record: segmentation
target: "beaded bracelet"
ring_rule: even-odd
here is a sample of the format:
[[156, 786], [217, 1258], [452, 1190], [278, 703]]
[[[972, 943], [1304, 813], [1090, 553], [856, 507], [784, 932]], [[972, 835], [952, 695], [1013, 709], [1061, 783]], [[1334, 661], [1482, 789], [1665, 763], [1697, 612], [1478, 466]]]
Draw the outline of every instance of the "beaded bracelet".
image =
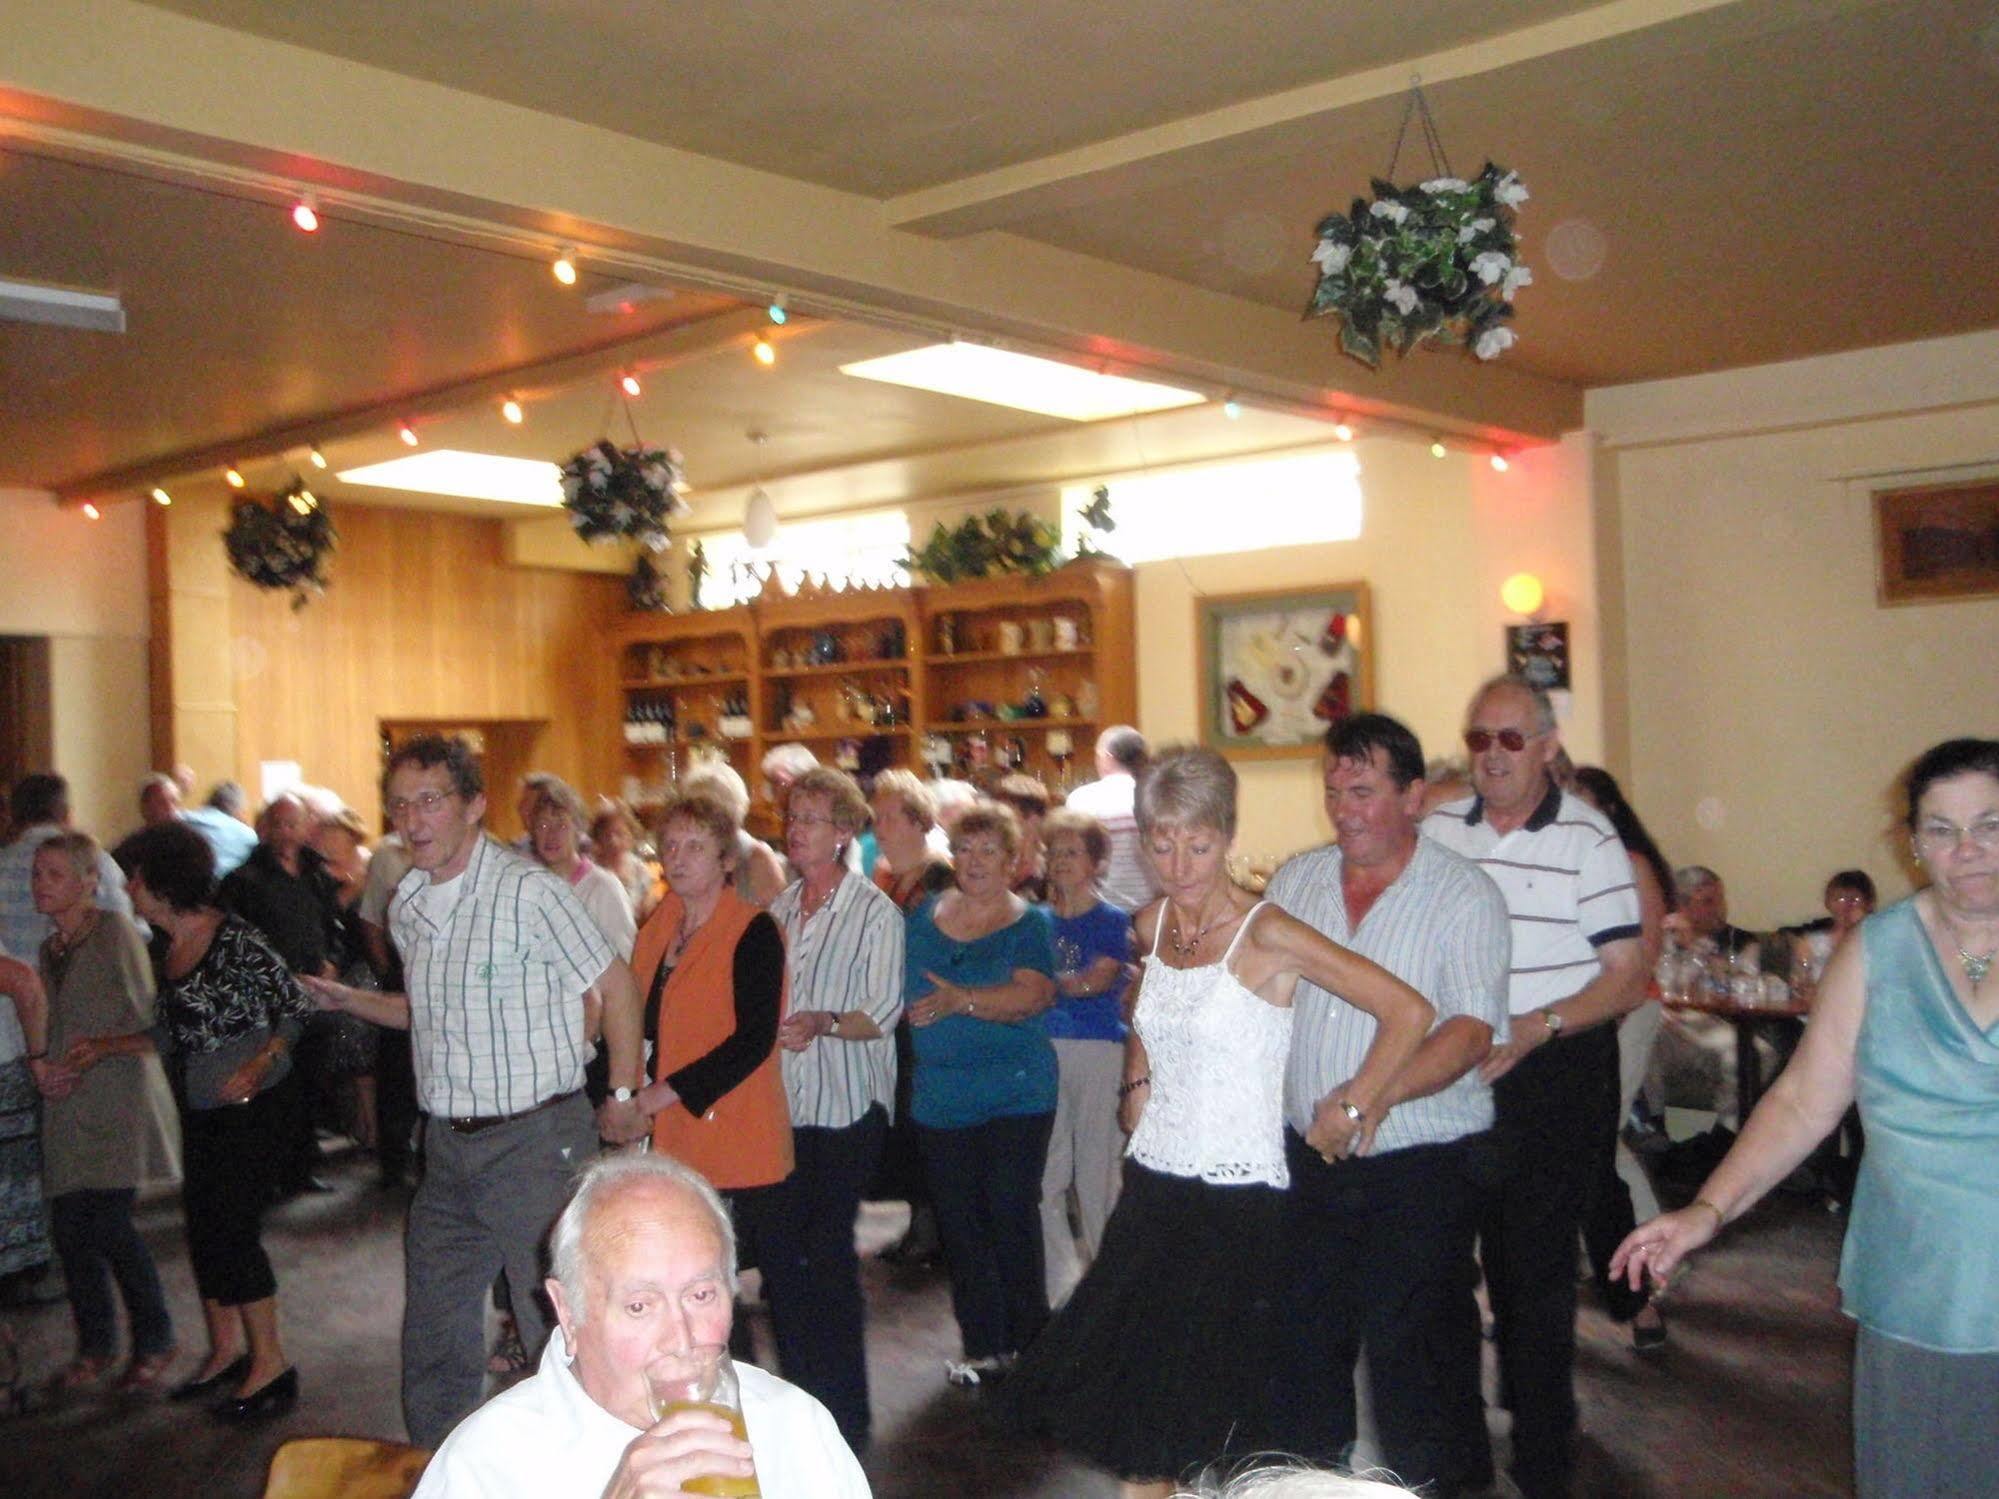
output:
[[1117, 1095], [1121, 1100], [1141, 1087], [1148, 1087], [1151, 1080], [1149, 1074], [1121, 1084], [1117, 1090]]

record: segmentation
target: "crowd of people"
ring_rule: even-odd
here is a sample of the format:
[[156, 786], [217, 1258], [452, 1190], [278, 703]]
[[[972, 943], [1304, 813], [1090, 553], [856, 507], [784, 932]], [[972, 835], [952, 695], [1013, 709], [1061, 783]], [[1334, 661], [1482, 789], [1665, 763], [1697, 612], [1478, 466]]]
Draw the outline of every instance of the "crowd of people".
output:
[[[1567, 764], [1548, 697], [1520, 678], [1496, 677], [1467, 705], [1464, 784], [1446, 785], [1406, 725], [1370, 711], [1332, 725], [1319, 764], [1334, 842], [1291, 859], [1259, 896], [1230, 877], [1239, 788], [1223, 757], [1111, 728], [1067, 805], [1019, 773], [970, 789], [888, 768], [862, 783], [787, 746], [762, 767], [783, 825], [780, 848], [751, 836], [749, 788], [724, 761], [691, 768], [649, 827], [543, 773], [519, 787], [520, 841], [490, 837], [483, 769], [464, 741], [424, 736], [396, 748], [383, 775], [387, 839], [312, 787], [274, 796], [250, 830], [232, 784], [184, 810], [191, 784], [157, 775], [140, 788], [141, 827], [109, 853], [73, 827], [61, 778], [32, 775], [14, 788], [0, 871], [0, 1223], [0, 1276], [59, 1260], [76, 1330], [61, 1389], [158, 1388], [242, 1423], [298, 1401], [260, 1225], [270, 1204], [314, 1187], [322, 1127], [376, 1151], [386, 1181], [416, 1175], [406, 1239], [401, 1395], [410, 1440], [439, 1452], [424, 1493], [527, 1491], [573, 1448], [597, 1492], [671, 1492], [685, 1476], [755, 1464], [767, 1495], [866, 1493], [855, 1459], [873, 1436], [855, 1214], [870, 1195], [910, 1200], [913, 1240], [934, 1225], [962, 1349], [942, 1373], [1012, 1430], [1046, 1438], [1158, 1497], [1205, 1467], [1275, 1450], [1333, 1469], [1353, 1461], [1364, 1366], [1383, 1462], [1434, 1496], [1484, 1493], [1496, 1482], [1480, 1383], [1482, 1278], [1511, 1432], [1511, 1482], [1530, 1499], [1573, 1492], [1578, 1246], [1640, 1351], [1667, 1339], [1658, 1298], [1674, 1268], [1858, 1116], [1868, 1125], [1841, 1282], [1861, 1327], [1855, 1426], [1863, 1494], [1950, 1494], [1993, 1463], [1999, 1399], [1999, 1274], [1979, 1235], [1999, 1225], [1986, 1156], [1999, 1127], [1999, 985], [1999, 743], [1952, 740], [1915, 763], [1906, 816], [1925, 891], [1876, 915], [1865, 874], [1834, 876], [1824, 923], [1772, 936], [1733, 927], [1714, 871], [1671, 868], [1611, 775]], [[1776, 976], [1818, 997], [1771, 1092], [1691, 1205], [1663, 1216], [1626, 1126], [1659, 1107], [1660, 992], [1687, 955]], [[644, 1368], [696, 1345], [753, 1349], [732, 1307], [738, 1261], [759, 1271], [782, 1379], [744, 1369], [750, 1438], [703, 1410], [655, 1410]], [[132, 1211], [137, 1192], [178, 1178], [207, 1347], [170, 1382], [181, 1346]], [[482, 1409], [490, 1373], [528, 1377]], [[114, 1284], [130, 1330], [122, 1368]]]

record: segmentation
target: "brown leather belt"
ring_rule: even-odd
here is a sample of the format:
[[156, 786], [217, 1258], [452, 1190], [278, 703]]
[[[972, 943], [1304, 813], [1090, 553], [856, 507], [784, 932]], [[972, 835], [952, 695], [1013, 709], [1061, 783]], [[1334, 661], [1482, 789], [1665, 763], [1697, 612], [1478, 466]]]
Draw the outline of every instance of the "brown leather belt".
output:
[[497, 1126], [526, 1118], [547, 1111], [582, 1095], [582, 1090], [578, 1089], [548, 1098], [525, 1110], [506, 1115], [449, 1117], [444, 1121], [452, 1132], [464, 1135], [473, 1135]]

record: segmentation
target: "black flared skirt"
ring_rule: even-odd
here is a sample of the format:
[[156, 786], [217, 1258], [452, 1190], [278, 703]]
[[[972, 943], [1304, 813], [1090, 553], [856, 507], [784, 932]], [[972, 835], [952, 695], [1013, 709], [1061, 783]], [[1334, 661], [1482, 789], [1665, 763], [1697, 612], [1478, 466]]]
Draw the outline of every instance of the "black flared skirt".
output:
[[1092, 1268], [993, 1396], [994, 1415], [1009, 1429], [1048, 1437], [1062, 1447], [1128, 1480], [1180, 1480], [1198, 1469], [1259, 1450], [1264, 1432], [1276, 1326], [1283, 1192], [1264, 1185], [1219, 1186], [1159, 1173], [1127, 1160], [1121, 1195]]

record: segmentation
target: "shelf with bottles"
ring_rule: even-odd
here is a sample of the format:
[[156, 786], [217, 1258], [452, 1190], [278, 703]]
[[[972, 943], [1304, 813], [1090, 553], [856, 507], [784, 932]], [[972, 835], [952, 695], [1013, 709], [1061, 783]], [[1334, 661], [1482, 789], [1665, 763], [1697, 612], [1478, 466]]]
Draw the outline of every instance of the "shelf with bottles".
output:
[[1041, 718], [989, 718], [933, 721], [925, 724], [922, 730], [928, 734], [957, 734], [979, 732], [1038, 730], [1093, 730], [1098, 720], [1076, 716], [1052, 717]]
[[865, 661], [840, 661], [824, 664], [784, 667], [766, 667], [761, 675], [766, 682], [785, 680], [796, 681], [830, 677], [868, 675], [894, 675], [906, 680], [910, 672], [910, 663], [906, 658]]
[[764, 736], [763, 742], [766, 750], [785, 743], [817, 743], [850, 740], [858, 741], [876, 737], [909, 738], [917, 731], [911, 726], [865, 726], [846, 724], [810, 730], [774, 732]]
[[883, 612], [877, 599], [874, 610], [860, 617], [787, 621], [776, 611], [764, 624], [760, 646], [762, 672], [768, 677], [908, 667], [909, 656], [909, 622], [902, 611]]
[[748, 679], [738, 674], [732, 687], [715, 680], [704, 685], [710, 690], [706, 701], [691, 701], [673, 686], [627, 691], [623, 731], [624, 744], [631, 750], [671, 749], [678, 742], [699, 740], [748, 741], [754, 736]]
[[1065, 658], [1092, 655], [1093, 639], [1088, 610], [1081, 604], [1055, 603], [1044, 605], [1017, 603], [982, 608], [939, 608], [931, 619], [925, 663], [934, 668], [995, 662]]
[[839, 738], [909, 728], [915, 717], [915, 699], [908, 678], [871, 671], [864, 666], [841, 674], [830, 673], [797, 681], [785, 676], [769, 682], [764, 693], [765, 714], [763, 734], [766, 739]]
[[658, 692], [710, 690], [748, 684], [749, 679], [746, 673], [739, 671], [710, 674], [695, 670], [684, 674], [655, 677], [626, 678], [619, 683], [621, 689], [627, 692]]

